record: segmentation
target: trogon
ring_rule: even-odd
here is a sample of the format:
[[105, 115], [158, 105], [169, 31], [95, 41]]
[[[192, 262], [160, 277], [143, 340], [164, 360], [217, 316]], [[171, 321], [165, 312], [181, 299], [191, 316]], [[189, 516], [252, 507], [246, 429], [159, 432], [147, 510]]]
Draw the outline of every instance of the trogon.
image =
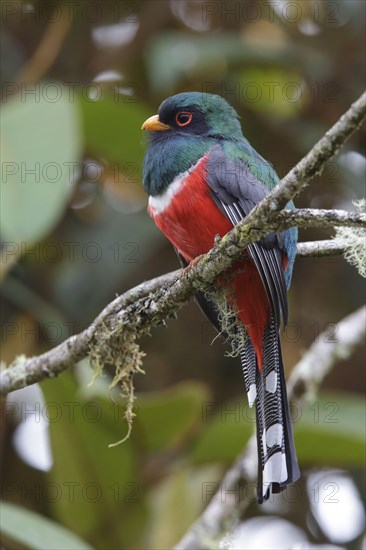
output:
[[[184, 267], [214, 246], [216, 235], [222, 237], [260, 202], [279, 181], [277, 174], [269, 163], [256, 152], [243, 135], [236, 111], [221, 96], [197, 92], [188, 92], [169, 97], [160, 105], [158, 113], [144, 122], [142, 129], [149, 132], [149, 146], [143, 162], [143, 185], [149, 196], [148, 211], [156, 224], [174, 246]], [[246, 337], [240, 353], [249, 405], [256, 405], [258, 461], [258, 476], [257, 495], [259, 504], [268, 498], [271, 492], [278, 493], [300, 476], [294, 443], [288, 404], [279, 335], [281, 318], [286, 326], [288, 315], [287, 293], [291, 280], [296, 251], [297, 229], [293, 228], [281, 233], [271, 233], [259, 241], [248, 246], [232, 269], [233, 274], [228, 280], [237, 321], [245, 327]], [[199, 304], [216, 327], [220, 331], [218, 313], [211, 299], [201, 292], [198, 297]]]

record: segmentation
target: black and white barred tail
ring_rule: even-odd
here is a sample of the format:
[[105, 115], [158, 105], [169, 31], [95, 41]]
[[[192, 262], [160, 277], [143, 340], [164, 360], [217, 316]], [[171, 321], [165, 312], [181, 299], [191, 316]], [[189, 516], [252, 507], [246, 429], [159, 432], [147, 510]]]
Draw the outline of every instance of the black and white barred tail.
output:
[[263, 367], [261, 373], [258, 369], [256, 355], [252, 344], [248, 336], [241, 357], [249, 406], [256, 404], [257, 447], [258, 453], [258, 477], [257, 494], [258, 502], [261, 503], [269, 498], [270, 492], [277, 493], [285, 489], [287, 485], [297, 480], [300, 475], [294, 443], [285, 382], [279, 336], [276, 322], [272, 316], [263, 336]]
[[[248, 335], [241, 353], [241, 357], [249, 406], [256, 405], [257, 443], [258, 457], [258, 474], [257, 497], [260, 504], [269, 498], [270, 492], [277, 493], [285, 489], [287, 485], [296, 481], [300, 475], [294, 443], [288, 402], [276, 316], [273, 314], [263, 336], [263, 342], [262, 373], [258, 369], [255, 351]], [[200, 292], [196, 296], [196, 300], [205, 314], [218, 331], [228, 338], [222, 331], [220, 326], [218, 310], [215, 303]], [[186, 267], [189, 263], [178, 253], [182, 266]]]

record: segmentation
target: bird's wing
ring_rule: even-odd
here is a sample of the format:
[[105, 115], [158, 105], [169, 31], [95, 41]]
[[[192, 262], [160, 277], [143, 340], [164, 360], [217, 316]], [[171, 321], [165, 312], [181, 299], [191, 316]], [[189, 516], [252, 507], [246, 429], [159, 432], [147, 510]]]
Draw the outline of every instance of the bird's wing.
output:
[[[252, 209], [258, 203], [268, 194], [268, 190], [251, 171], [246, 163], [240, 159], [229, 158], [220, 146], [215, 146], [210, 151], [207, 167], [207, 182], [211, 190], [212, 197], [218, 207], [230, 221], [234, 225], [240, 222]], [[287, 292], [282, 265], [283, 235], [275, 233], [270, 233], [258, 242], [248, 245], [247, 249], [249, 254], [256, 266], [267, 294], [276, 324], [280, 326], [281, 313], [286, 326], [288, 318]]]

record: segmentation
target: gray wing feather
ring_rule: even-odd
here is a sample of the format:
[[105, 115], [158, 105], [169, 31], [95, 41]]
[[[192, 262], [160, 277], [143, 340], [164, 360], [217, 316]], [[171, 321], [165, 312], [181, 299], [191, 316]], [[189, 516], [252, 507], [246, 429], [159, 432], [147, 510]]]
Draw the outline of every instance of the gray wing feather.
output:
[[[227, 159], [219, 147], [214, 147], [215, 151], [207, 164], [208, 174], [207, 180], [211, 190], [212, 197], [219, 208], [234, 225], [240, 222], [250, 211], [267, 193], [265, 186], [251, 173], [243, 161]], [[267, 294], [276, 324], [280, 326], [281, 313], [286, 326], [288, 317], [287, 291], [283, 273], [281, 249], [282, 240], [279, 235], [273, 233], [256, 243], [250, 244], [247, 248], [249, 254], [256, 266]]]

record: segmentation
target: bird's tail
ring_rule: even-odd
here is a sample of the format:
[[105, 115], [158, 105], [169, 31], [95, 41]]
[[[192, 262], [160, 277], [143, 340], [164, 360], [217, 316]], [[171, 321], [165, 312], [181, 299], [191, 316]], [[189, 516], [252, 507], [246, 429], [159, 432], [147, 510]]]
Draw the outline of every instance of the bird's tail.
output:
[[261, 503], [269, 498], [270, 490], [274, 493], [278, 493], [285, 489], [287, 485], [297, 480], [300, 474], [295, 450], [284, 375], [280, 343], [276, 322], [272, 316], [263, 336], [263, 368], [259, 371], [254, 348], [248, 336], [241, 356], [249, 405], [256, 404], [258, 467], [258, 477], [257, 494], [258, 502]]

